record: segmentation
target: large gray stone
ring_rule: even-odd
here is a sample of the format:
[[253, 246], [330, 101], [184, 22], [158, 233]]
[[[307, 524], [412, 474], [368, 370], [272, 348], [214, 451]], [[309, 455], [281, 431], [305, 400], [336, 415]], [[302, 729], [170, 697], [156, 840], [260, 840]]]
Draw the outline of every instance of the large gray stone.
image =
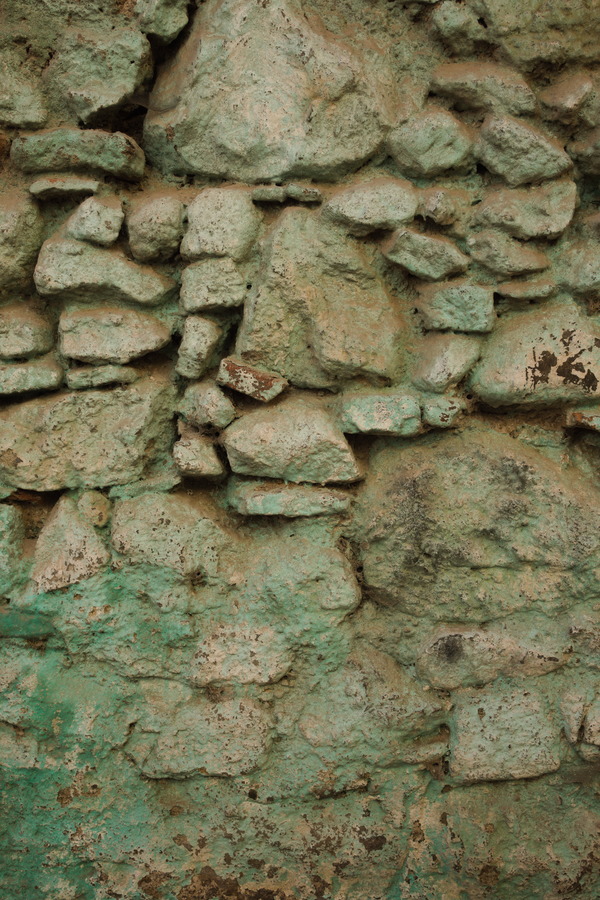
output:
[[434, 70], [432, 80], [432, 90], [439, 95], [450, 98], [457, 109], [482, 109], [488, 111], [502, 111], [514, 115], [534, 113], [536, 106], [535, 95], [523, 77], [513, 69], [490, 62], [477, 61], [448, 63], [439, 66]]
[[473, 426], [455, 434], [425, 436], [417, 442], [389, 442], [373, 451], [365, 484], [358, 494], [356, 541], [360, 544], [366, 592], [380, 602], [412, 615], [438, 621], [471, 622], [501, 618], [519, 610], [538, 611], [550, 616], [587, 596], [600, 560], [600, 540], [595, 522], [600, 494], [594, 481], [574, 472], [574, 466], [566, 470], [531, 446], [495, 430]]
[[39, 313], [29, 305], [22, 302], [8, 304], [0, 307], [0, 359], [6, 359], [36, 356], [49, 351], [53, 345], [53, 329], [47, 318]]
[[554, 238], [567, 228], [573, 217], [577, 200], [577, 188], [573, 181], [562, 179], [539, 186], [522, 189], [503, 189], [490, 191], [477, 208], [475, 220], [477, 222], [502, 228], [518, 238], [527, 238], [537, 237]]
[[390, 154], [403, 174], [418, 177], [430, 177], [453, 169], [465, 167], [471, 157], [473, 142], [470, 130], [447, 110], [436, 108], [429, 108], [419, 112], [389, 134], [388, 143]]
[[356, 168], [379, 148], [383, 135], [376, 72], [371, 73], [351, 45], [327, 30], [314, 14], [309, 22], [297, 0], [276, 0], [270, 3], [210, 0], [197, 9], [189, 35], [175, 58], [160, 72], [151, 98], [151, 108], [146, 118], [144, 144], [150, 159], [161, 171], [197, 174], [250, 182], [296, 177], [335, 178]]
[[131, 386], [108, 391], [90, 391], [83, 393], [61, 393], [48, 398], [36, 398], [23, 403], [11, 404], [0, 411], [0, 477], [12, 487], [44, 491], [60, 490], [66, 487], [95, 486], [122, 484], [140, 478], [151, 463], [167, 451], [172, 432], [173, 387], [162, 377], [145, 377]]
[[562, 174], [570, 168], [572, 164], [562, 145], [556, 140], [547, 136], [535, 127], [510, 116], [492, 116], [486, 118], [481, 128], [476, 150], [477, 156], [489, 170], [504, 177], [511, 185], [518, 185], [550, 179]]
[[252, 201], [250, 193], [243, 189], [205, 188], [190, 204], [187, 212], [188, 226], [181, 245], [181, 253], [185, 258], [193, 260], [211, 256], [222, 257], [230, 257], [235, 260], [240, 260], [247, 256], [258, 233], [261, 217]]

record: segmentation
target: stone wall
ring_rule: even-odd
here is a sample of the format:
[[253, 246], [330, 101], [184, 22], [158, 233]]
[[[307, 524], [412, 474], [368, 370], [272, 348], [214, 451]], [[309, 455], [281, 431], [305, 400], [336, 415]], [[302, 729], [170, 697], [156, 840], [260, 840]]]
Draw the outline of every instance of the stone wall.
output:
[[413, 0], [96, 0], [9, 0], [0, 37], [0, 636], [1, 899], [10, 900], [553, 900], [600, 897], [598, 774], [600, 770], [600, 188], [600, 11], [596, 0]]

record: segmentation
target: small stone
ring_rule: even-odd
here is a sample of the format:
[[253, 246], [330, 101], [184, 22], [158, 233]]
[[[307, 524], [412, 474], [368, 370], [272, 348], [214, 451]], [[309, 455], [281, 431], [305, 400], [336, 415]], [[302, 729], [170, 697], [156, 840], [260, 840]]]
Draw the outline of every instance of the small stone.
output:
[[232, 422], [236, 414], [234, 406], [212, 379], [208, 379], [189, 384], [179, 405], [178, 410], [186, 420], [192, 425], [199, 427], [206, 425], [211, 425], [220, 428], [224, 428]]
[[510, 184], [517, 185], [550, 179], [561, 175], [571, 167], [571, 161], [558, 141], [547, 137], [540, 131], [532, 126], [509, 116], [491, 116], [486, 118], [481, 128], [475, 154], [489, 170], [504, 177]]
[[180, 303], [186, 313], [238, 307], [245, 302], [247, 291], [246, 282], [235, 263], [230, 258], [209, 258], [192, 264], [183, 269], [181, 279]]
[[488, 332], [493, 328], [495, 319], [492, 287], [476, 284], [465, 278], [429, 286], [424, 285], [420, 287], [416, 305], [423, 318], [424, 328], [431, 330], [449, 330], [471, 332]]
[[66, 310], [60, 315], [59, 330], [61, 353], [65, 356], [88, 363], [107, 363], [124, 364], [144, 355], [162, 348], [170, 341], [171, 335], [170, 329], [150, 313], [118, 307], [103, 306], [90, 309]]
[[110, 518], [112, 507], [110, 500], [99, 491], [90, 490], [82, 492], [77, 502], [77, 507], [80, 514], [95, 527], [102, 528], [107, 524]]
[[470, 130], [445, 109], [423, 109], [391, 132], [388, 138], [388, 145], [390, 154], [403, 174], [416, 177], [430, 177], [454, 169], [463, 167], [470, 161], [473, 144]]
[[166, 44], [172, 42], [188, 22], [188, 5], [187, 0], [137, 0], [134, 9], [135, 16], [141, 31], [159, 39]]
[[25, 191], [5, 191], [0, 199], [0, 294], [16, 289], [29, 287], [32, 277], [38, 252], [42, 243], [43, 235], [43, 219], [37, 207]]
[[558, 729], [554, 727], [544, 700], [534, 689], [490, 687], [482, 690], [469, 689], [456, 696], [452, 715], [450, 769], [451, 776], [464, 783], [513, 779], [532, 778], [558, 769], [560, 765], [559, 740]]
[[580, 170], [586, 174], [595, 175], [600, 174], [600, 126], [587, 134], [586, 137], [572, 143], [568, 147], [568, 151], [570, 155], [577, 163]]
[[441, 393], [449, 387], [458, 384], [472, 368], [479, 358], [481, 350], [481, 338], [469, 335], [442, 333], [429, 333], [423, 339], [418, 348], [418, 353], [412, 379], [414, 385], [422, 389]]
[[422, 430], [420, 405], [416, 396], [404, 391], [390, 390], [388, 391], [356, 391], [343, 393], [339, 400], [339, 414], [341, 430], [345, 433], [358, 433], [402, 436], [407, 437], [416, 435]]
[[265, 370], [249, 365], [242, 360], [234, 357], [227, 357], [221, 360], [217, 378], [217, 382], [223, 386], [230, 388], [262, 402], [268, 402], [277, 396], [289, 386], [286, 379]]
[[338, 515], [348, 511], [352, 497], [340, 490], [319, 488], [313, 486], [252, 479], [244, 479], [233, 476], [228, 483], [227, 498], [228, 505], [240, 514], [252, 516], [256, 515], [263, 516], [306, 517], [321, 515]]
[[475, 234], [468, 238], [467, 243], [472, 258], [492, 271], [504, 276], [508, 276], [544, 270], [550, 266], [550, 261], [546, 254], [521, 243], [517, 240], [496, 229], [486, 229]]
[[226, 533], [218, 522], [216, 512], [208, 501], [197, 493], [192, 497], [179, 494], [145, 493], [137, 497], [116, 502], [113, 509], [112, 542], [117, 552], [136, 562], [171, 568], [183, 575], [189, 575], [202, 572], [206, 575], [215, 575], [220, 555], [231, 540], [231, 536]]
[[181, 375], [187, 378], [200, 378], [215, 361], [215, 354], [223, 336], [223, 328], [213, 320], [198, 316], [190, 316], [185, 319], [182, 341], [180, 345], [176, 371]]
[[131, 384], [139, 378], [138, 372], [130, 367], [112, 365], [74, 368], [66, 372], [66, 385], [72, 390], [80, 390], [106, 386], [114, 384]]
[[394, 233], [387, 242], [382, 245], [382, 251], [387, 258], [406, 269], [412, 274], [429, 281], [435, 281], [452, 274], [465, 271], [469, 264], [469, 258], [462, 253], [451, 240], [441, 237], [435, 237], [407, 229], [401, 229]]
[[422, 401], [422, 412], [423, 422], [427, 425], [434, 428], [449, 428], [454, 427], [461, 414], [465, 411], [466, 405], [462, 398], [439, 396], [434, 398], [429, 398]]
[[287, 481], [323, 483], [334, 482], [352, 482], [361, 478], [361, 472], [348, 443], [330, 415], [314, 401], [300, 397], [290, 397], [274, 406], [248, 413], [227, 428], [222, 437], [232, 471], [242, 474], [283, 479]]
[[20, 61], [17, 53], [7, 48], [0, 53], [0, 125], [18, 128], [33, 129], [41, 127], [47, 119], [47, 112], [42, 94], [38, 86], [39, 82], [31, 71], [27, 72], [25, 68], [21, 69]]
[[577, 188], [573, 181], [559, 180], [541, 186], [524, 189], [502, 189], [488, 193], [481, 204], [477, 207], [476, 222], [503, 228], [519, 239], [537, 237], [554, 238], [567, 228], [573, 217], [577, 199]]
[[33, 361], [21, 362], [0, 363], [0, 394], [16, 394], [37, 391], [57, 390], [61, 385], [64, 377], [63, 368], [54, 354], [49, 354]]
[[520, 74], [512, 69], [489, 62], [458, 62], [440, 65], [434, 70], [432, 78], [432, 92], [453, 100], [456, 109], [479, 109], [503, 112], [516, 115], [536, 112], [536, 99], [534, 93]]
[[169, 196], [160, 196], [149, 198], [142, 197], [127, 216], [127, 226], [130, 248], [133, 256], [141, 262], [162, 261], [168, 260], [177, 254], [183, 235], [184, 228], [183, 223], [184, 206], [182, 202], [175, 197]]
[[86, 579], [98, 572], [108, 564], [111, 556], [92, 526], [80, 512], [72, 498], [63, 495], [54, 507], [38, 538], [35, 551], [32, 578], [40, 592], [58, 590]]
[[541, 306], [503, 316], [487, 341], [480, 360], [470, 376], [470, 391], [491, 407], [501, 407], [518, 404], [529, 407], [547, 407], [562, 403], [593, 402], [600, 399], [598, 392], [600, 373], [600, 330], [592, 318], [582, 315], [575, 302], [553, 300]]
[[68, 219], [65, 226], [65, 232], [66, 236], [79, 240], [87, 241], [105, 247], [112, 245], [117, 240], [124, 218], [121, 199], [113, 196], [100, 198], [90, 197], [83, 202]]
[[143, 176], [145, 159], [143, 151], [132, 138], [125, 134], [118, 132], [111, 133], [99, 130], [80, 130], [76, 128], [63, 127], [47, 130], [34, 135], [20, 136], [14, 139], [12, 143], [10, 156], [12, 163], [19, 169], [27, 173], [77, 170], [82, 169], [98, 170], [129, 181], [137, 181]]
[[585, 101], [593, 91], [594, 85], [591, 77], [587, 71], [580, 71], [561, 78], [552, 85], [541, 92], [538, 97], [547, 118], [569, 123], [574, 120]]
[[154, 461], [165, 458], [171, 443], [174, 390], [171, 384], [162, 377], [145, 377], [130, 386], [104, 391], [61, 393], [4, 406], [0, 411], [0, 479], [12, 487], [40, 491], [53, 491], [68, 488], [105, 486], [132, 482], [141, 478]]
[[220, 480], [226, 474], [226, 470], [216, 451], [214, 444], [210, 438], [199, 433], [190, 427], [180, 423], [180, 438], [173, 446], [173, 456], [178, 469], [183, 475], [210, 480]]
[[453, 0], [445, 0], [432, 9], [432, 22], [444, 41], [457, 54], [471, 54], [478, 43], [487, 43], [489, 39], [487, 30], [480, 22], [476, 13], [466, 5], [458, 4]]
[[510, 299], [521, 300], [525, 301], [530, 300], [545, 299], [555, 294], [558, 288], [556, 283], [553, 279], [544, 277], [526, 280], [504, 282], [496, 285], [495, 292], [502, 296]]
[[53, 331], [49, 321], [27, 304], [22, 302], [8, 304], [0, 307], [0, 359], [26, 358], [39, 355], [48, 352], [52, 347], [54, 342]]
[[184, 257], [192, 260], [213, 256], [228, 256], [237, 261], [247, 256], [258, 234], [261, 218], [253, 203], [249, 192], [243, 189], [205, 188], [191, 203], [188, 208], [188, 228], [181, 245], [181, 252]]
[[95, 194], [100, 190], [101, 184], [98, 180], [82, 176], [67, 175], [63, 176], [50, 176], [36, 180], [29, 187], [29, 192], [36, 200], [58, 200], [82, 194]]
[[343, 225], [353, 234], [362, 235], [378, 229], [393, 229], [413, 219], [418, 206], [418, 193], [410, 182], [400, 179], [382, 177], [341, 189], [334, 194], [323, 207], [323, 214], [325, 218]]
[[174, 291], [176, 286], [173, 280], [156, 272], [149, 267], [132, 262], [120, 250], [94, 247], [82, 242], [69, 239], [54, 238], [45, 242], [40, 252], [34, 275], [37, 290], [41, 295], [58, 296], [84, 301], [126, 301], [154, 307], [166, 300]]
[[152, 73], [152, 58], [150, 45], [147, 39], [137, 30], [113, 27], [109, 29], [97, 30], [86, 29], [79, 26], [75, 29], [67, 29], [48, 68], [47, 74], [61, 94], [67, 107], [85, 124], [97, 120], [98, 114], [113, 111], [128, 101]]

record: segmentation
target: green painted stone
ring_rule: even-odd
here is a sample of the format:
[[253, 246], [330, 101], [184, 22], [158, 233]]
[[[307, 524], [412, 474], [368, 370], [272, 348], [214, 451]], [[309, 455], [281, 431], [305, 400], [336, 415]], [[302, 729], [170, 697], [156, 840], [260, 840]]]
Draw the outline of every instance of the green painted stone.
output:
[[55, 354], [51, 353], [38, 359], [21, 362], [0, 362], [0, 394], [8, 395], [55, 390], [62, 385], [64, 377], [64, 370], [62, 365]]
[[347, 433], [360, 433], [411, 437], [421, 432], [421, 411], [418, 397], [405, 390], [388, 390], [390, 391], [369, 392], [349, 391], [342, 394], [339, 401], [339, 418], [341, 430]]
[[478, 109], [500, 111], [515, 115], [535, 113], [536, 104], [535, 95], [523, 77], [513, 69], [490, 62], [464, 62], [446, 63], [439, 66], [433, 71], [432, 84], [433, 92], [451, 100], [457, 109]]
[[469, 264], [469, 258], [461, 252], [452, 241], [444, 237], [436, 237], [408, 229], [399, 229], [382, 245], [382, 251], [387, 258], [412, 274], [428, 281], [436, 281], [456, 273], [464, 272]]
[[550, 259], [546, 254], [525, 244], [521, 243], [498, 229], [486, 229], [476, 233], [467, 240], [467, 245], [472, 258], [488, 269], [504, 277], [527, 274], [544, 270], [550, 267]]
[[61, 352], [64, 356], [88, 363], [105, 363], [124, 364], [139, 357], [164, 347], [171, 339], [171, 330], [151, 313], [114, 306], [98, 306], [93, 308], [68, 309], [62, 313], [59, 322], [59, 335]]
[[471, 158], [473, 144], [470, 130], [448, 111], [440, 108], [432, 107], [419, 112], [391, 132], [387, 140], [390, 154], [402, 174], [417, 177], [430, 177], [451, 170], [467, 166]]
[[511, 185], [516, 185], [547, 180], [561, 175], [571, 167], [572, 163], [559, 142], [547, 136], [533, 126], [509, 116], [492, 116], [486, 118], [479, 133], [479, 138], [476, 148], [478, 159], [491, 171], [502, 176]]

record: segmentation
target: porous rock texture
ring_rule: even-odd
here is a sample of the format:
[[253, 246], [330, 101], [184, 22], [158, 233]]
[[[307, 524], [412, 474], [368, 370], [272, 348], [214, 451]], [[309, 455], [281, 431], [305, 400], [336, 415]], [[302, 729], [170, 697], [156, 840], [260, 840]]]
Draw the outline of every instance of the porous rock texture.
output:
[[595, 0], [390, 0], [51, 0], [12, 0], [2, 8], [0, 42], [0, 900], [597, 900], [600, 895], [600, 481], [600, 8]]

